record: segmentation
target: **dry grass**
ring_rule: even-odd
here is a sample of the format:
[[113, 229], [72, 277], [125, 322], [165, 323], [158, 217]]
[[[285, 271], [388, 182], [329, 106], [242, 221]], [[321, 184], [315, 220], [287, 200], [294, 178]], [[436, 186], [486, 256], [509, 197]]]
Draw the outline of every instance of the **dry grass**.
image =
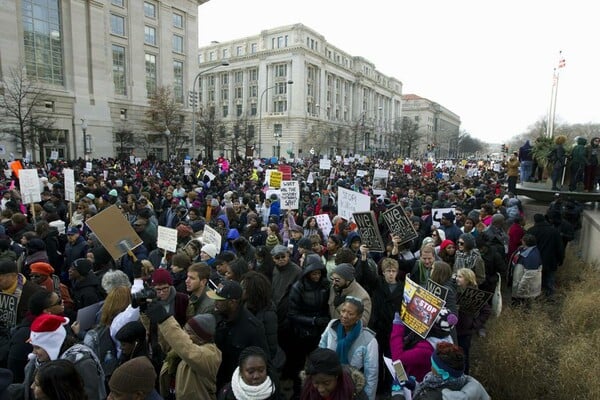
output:
[[474, 341], [472, 353], [472, 374], [481, 381], [494, 399], [534, 399], [547, 400], [600, 399], [600, 364], [598, 358], [600, 343], [600, 273], [597, 267], [586, 265], [576, 258], [574, 250], [570, 249], [567, 259], [557, 275], [558, 290], [555, 302], [538, 301], [528, 310], [512, 308], [506, 305], [500, 317], [488, 322], [486, 338]]

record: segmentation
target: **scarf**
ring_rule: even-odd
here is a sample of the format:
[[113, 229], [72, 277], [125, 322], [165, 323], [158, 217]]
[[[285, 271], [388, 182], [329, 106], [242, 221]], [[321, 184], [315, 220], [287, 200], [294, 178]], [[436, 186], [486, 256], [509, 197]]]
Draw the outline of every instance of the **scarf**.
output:
[[481, 257], [480, 253], [478, 249], [473, 249], [469, 251], [457, 251], [454, 266], [454, 270], [457, 270], [461, 268], [466, 268], [473, 269], [475, 265], [477, 258]]
[[268, 376], [262, 384], [256, 386], [252, 386], [245, 383], [240, 375], [239, 368], [238, 366], [233, 373], [231, 383], [232, 390], [237, 400], [264, 400], [269, 398], [275, 393], [275, 389], [270, 377]]
[[362, 322], [363, 321], [359, 320], [352, 329], [351, 331], [346, 334], [343, 325], [340, 323], [338, 323], [337, 328], [337, 343], [336, 352], [340, 358], [340, 362], [343, 366], [349, 364], [348, 355], [350, 349], [353, 343], [358, 337], [362, 331]]
[[422, 382], [417, 385], [413, 394], [413, 398], [417, 398], [420, 394], [429, 390], [438, 391], [441, 393], [442, 389], [456, 390], [460, 390], [467, 382], [466, 374], [456, 378], [451, 378], [444, 380], [443, 378], [436, 375], [431, 372], [429, 372], [424, 378]]

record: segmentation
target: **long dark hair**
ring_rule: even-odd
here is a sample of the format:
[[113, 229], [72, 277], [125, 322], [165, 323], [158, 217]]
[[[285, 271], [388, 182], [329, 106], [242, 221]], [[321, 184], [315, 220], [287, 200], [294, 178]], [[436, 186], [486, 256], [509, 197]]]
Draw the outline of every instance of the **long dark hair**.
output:
[[36, 383], [47, 397], [49, 400], [87, 400], [87, 396], [85, 392], [83, 380], [71, 362], [67, 360], [56, 360], [42, 364], [37, 372], [36, 379]]
[[244, 290], [244, 299], [246, 307], [252, 312], [255, 313], [268, 307], [273, 302], [270, 295], [271, 291], [271, 284], [268, 279], [264, 274], [254, 271], [249, 271], [242, 276], [241, 280]]

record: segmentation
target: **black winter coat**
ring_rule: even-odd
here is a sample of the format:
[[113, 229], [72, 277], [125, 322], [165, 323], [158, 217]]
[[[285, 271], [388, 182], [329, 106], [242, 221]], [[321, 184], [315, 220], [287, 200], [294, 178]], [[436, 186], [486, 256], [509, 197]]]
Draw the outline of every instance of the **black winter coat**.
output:
[[488, 246], [484, 249], [480, 249], [480, 253], [485, 265], [485, 280], [479, 285], [479, 289], [485, 291], [494, 293], [498, 280], [497, 272], [503, 277], [506, 277], [507, 266], [505, 261], [501, 254], [500, 255], [494, 246]]
[[391, 293], [384, 277], [380, 277], [378, 281], [378, 287], [371, 293], [372, 299], [372, 312], [369, 324], [369, 328], [376, 332], [376, 336], [379, 340], [383, 353], [389, 356], [389, 340], [391, 333], [394, 316], [395, 312], [400, 312], [400, 308], [402, 303], [403, 298], [404, 282], [400, 281]]
[[556, 271], [559, 265], [562, 265], [564, 258], [564, 249], [560, 232], [547, 221], [543, 221], [537, 223], [526, 232], [535, 236], [537, 241], [537, 246], [540, 252], [542, 260], [543, 271]]
[[80, 309], [99, 302], [102, 298], [101, 294], [100, 283], [97, 277], [94, 273], [91, 272], [84, 276], [82, 280], [74, 282], [71, 289], [71, 295], [75, 305], [76, 310]]
[[85, 258], [88, 251], [88, 246], [87, 241], [82, 237], [80, 235], [74, 244], [67, 243], [65, 247], [65, 264], [64, 266], [65, 270], [68, 270], [74, 261], [80, 258]]
[[[299, 338], [316, 337], [320, 337], [326, 325], [316, 325], [316, 318], [330, 318], [328, 304], [328, 300], [330, 292], [330, 288], [325, 267], [321, 268], [314, 265], [308, 265], [302, 272], [300, 279], [293, 284], [289, 294], [288, 317], [294, 333]], [[321, 269], [321, 281], [317, 282], [310, 281], [309, 276], [310, 272]]]

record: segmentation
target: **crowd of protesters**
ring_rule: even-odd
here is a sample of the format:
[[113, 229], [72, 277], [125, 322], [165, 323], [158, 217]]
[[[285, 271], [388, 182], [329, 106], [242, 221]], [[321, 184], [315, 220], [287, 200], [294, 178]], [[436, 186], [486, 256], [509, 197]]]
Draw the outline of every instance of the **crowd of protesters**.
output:
[[[558, 196], [546, 215], [535, 214], [533, 227], [526, 232], [522, 205], [514, 193], [513, 164], [497, 169], [487, 162], [429, 164], [413, 161], [342, 158], [333, 161], [331, 170], [320, 170], [318, 159], [291, 163], [291, 179], [299, 182], [300, 196], [298, 209], [283, 211], [280, 198], [265, 180], [265, 170], [279, 166], [271, 160], [228, 160], [222, 157], [214, 162], [161, 162], [148, 159], [138, 163], [108, 159], [91, 161], [54, 162], [26, 167], [37, 169], [41, 187], [41, 202], [22, 204], [16, 173], [7, 172], [2, 187], [0, 237], [0, 284], [1, 296], [0, 366], [11, 396], [17, 399], [54, 399], [58, 390], [70, 394], [69, 398], [210, 399], [284, 399], [283, 382], [290, 382], [294, 399], [401, 398], [403, 390], [412, 390], [415, 399], [427, 399], [443, 389], [465, 393], [464, 399], [489, 399], [480, 383], [468, 373], [472, 337], [485, 336], [491, 303], [474, 315], [463, 313], [455, 300], [468, 287], [494, 292], [499, 278], [508, 278], [513, 291], [513, 305], [526, 307], [538, 295], [553, 296], [555, 273], [578, 226], [576, 205]], [[411, 331], [398, 316], [407, 275], [424, 287], [429, 279], [448, 289], [446, 304], [425, 339]], [[387, 250], [375, 253], [363, 244], [356, 225], [338, 216], [337, 194], [340, 187], [368, 195]], [[114, 261], [86, 221], [115, 205], [143, 243]], [[417, 234], [407, 243], [388, 233], [380, 213], [401, 203]], [[167, 252], [157, 247], [159, 225], [177, 230], [177, 252]], [[392, 378], [382, 361], [382, 355], [401, 361], [410, 379], [400, 382]], [[390, 170], [385, 194], [373, 194], [373, 173], [375, 168]], [[65, 201], [64, 168], [75, 169], [75, 203]], [[97, 317], [92, 327], [81, 327], [77, 312], [97, 304]], [[203, 241], [202, 233], [208, 225], [221, 235], [221, 247]], [[314, 217], [326, 214], [332, 229], [324, 232]], [[469, 174], [458, 174], [457, 165]]]

